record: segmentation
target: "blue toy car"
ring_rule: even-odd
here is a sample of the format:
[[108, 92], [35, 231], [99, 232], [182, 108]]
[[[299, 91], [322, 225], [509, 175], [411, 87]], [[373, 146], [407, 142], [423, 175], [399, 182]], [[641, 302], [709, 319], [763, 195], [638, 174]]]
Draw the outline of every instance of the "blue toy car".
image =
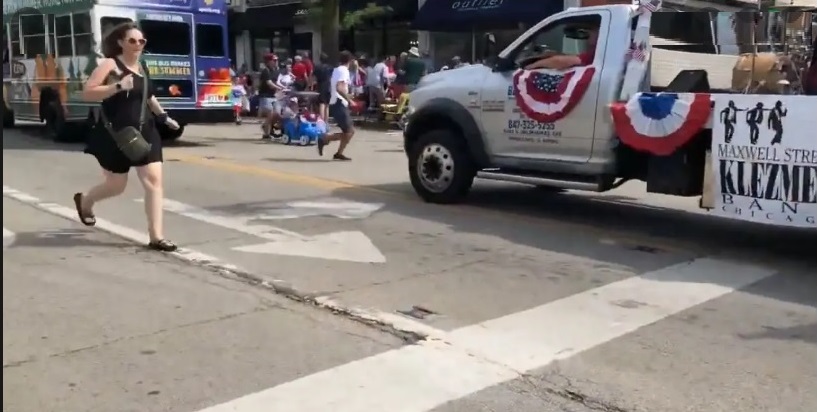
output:
[[308, 118], [300, 114], [299, 118], [290, 118], [282, 120], [282, 134], [280, 137], [280, 142], [287, 145], [296, 143], [302, 146], [306, 146], [316, 143], [318, 139], [325, 135], [327, 131], [325, 123], [321, 119]]

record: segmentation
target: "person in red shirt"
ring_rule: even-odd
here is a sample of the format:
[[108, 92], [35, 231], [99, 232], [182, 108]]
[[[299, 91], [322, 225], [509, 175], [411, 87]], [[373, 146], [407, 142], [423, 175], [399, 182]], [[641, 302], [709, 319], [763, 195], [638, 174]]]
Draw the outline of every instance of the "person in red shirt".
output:
[[309, 76], [308, 66], [303, 62], [303, 57], [297, 54], [294, 58], [294, 63], [292, 66], [291, 72], [295, 80], [294, 85], [296, 90], [301, 91], [306, 90], [308, 84]]
[[555, 52], [549, 52], [544, 54], [542, 58], [528, 65], [523, 69], [529, 70], [538, 69], [544, 69], [565, 70], [573, 67], [590, 65], [594, 62], [596, 48], [599, 32], [599, 26], [591, 26], [584, 28], [588, 31], [587, 50], [579, 55], [566, 55]]

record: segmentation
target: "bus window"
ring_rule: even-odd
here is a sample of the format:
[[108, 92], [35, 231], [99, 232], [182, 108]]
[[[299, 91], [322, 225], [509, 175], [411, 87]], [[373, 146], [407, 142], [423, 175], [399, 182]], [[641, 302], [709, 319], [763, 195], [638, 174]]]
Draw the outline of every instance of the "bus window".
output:
[[223, 30], [222, 26], [214, 24], [196, 24], [196, 51], [197, 55], [207, 57], [221, 57], [225, 56], [223, 36]]
[[24, 58], [34, 58], [39, 55], [43, 55], [47, 53], [46, 45], [45, 26], [44, 15], [40, 14], [33, 14], [31, 15], [20, 15], [20, 22], [22, 38], [22, 43], [25, 51]]
[[55, 29], [55, 16], [52, 14], [47, 14], [46, 18], [48, 25], [47, 34], [46, 39], [48, 44], [47, 49], [48, 54], [54, 54], [56, 49], [55, 46], [55, 35], [54, 37]]
[[9, 27], [11, 44], [10, 57], [13, 58], [22, 55], [20, 39], [20, 28], [19, 23], [15, 22], [10, 23]]
[[100, 20], [101, 24], [101, 28], [102, 38], [104, 38], [110, 31], [112, 29], [119, 24], [128, 22], [132, 22], [132, 20], [128, 18], [114, 17], [102, 17]]
[[94, 42], [92, 32], [90, 13], [76, 13], [72, 15], [72, 20], [74, 40], [74, 47], [76, 56], [87, 56], [93, 53], [94, 49]]
[[56, 39], [56, 49], [55, 54], [58, 56], [74, 56], [71, 29], [71, 16], [69, 15], [55, 17], [55, 29], [54, 36]]
[[191, 54], [191, 29], [189, 24], [181, 22], [173, 22], [149, 20], [140, 20], [139, 25], [147, 41], [145, 48], [145, 52], [149, 54], [186, 56]]

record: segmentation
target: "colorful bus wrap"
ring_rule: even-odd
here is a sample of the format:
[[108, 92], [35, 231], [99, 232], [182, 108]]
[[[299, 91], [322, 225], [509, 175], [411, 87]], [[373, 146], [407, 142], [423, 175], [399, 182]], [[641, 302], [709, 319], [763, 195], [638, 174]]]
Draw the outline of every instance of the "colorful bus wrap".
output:
[[[97, 65], [102, 38], [114, 25], [127, 21], [136, 21], [148, 40], [143, 57], [155, 87], [157, 97], [168, 113], [181, 124], [222, 122], [232, 120], [230, 62], [228, 58], [226, 0], [5, 0], [4, 5], [4, 24], [8, 59], [4, 59], [4, 126], [13, 125], [14, 119], [45, 122], [56, 139], [71, 140], [81, 138], [82, 130], [93, 117], [92, 110], [97, 104], [82, 101], [81, 94], [84, 82]], [[159, 125], [165, 139], [177, 139], [184, 130], [174, 131]]]

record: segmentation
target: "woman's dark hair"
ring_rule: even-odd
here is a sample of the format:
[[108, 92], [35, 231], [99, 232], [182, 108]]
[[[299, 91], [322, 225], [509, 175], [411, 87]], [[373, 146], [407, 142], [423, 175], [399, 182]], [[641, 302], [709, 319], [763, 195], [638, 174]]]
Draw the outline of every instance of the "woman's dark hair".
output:
[[320, 63], [324, 63], [325, 64], [329, 62], [329, 57], [325, 52], [321, 52], [319, 58]]
[[138, 29], [137, 23], [132, 22], [123, 22], [113, 27], [103, 38], [101, 48], [101, 53], [107, 58], [113, 58], [123, 53], [122, 47], [118, 43], [119, 40], [124, 40], [127, 33], [131, 30]]

